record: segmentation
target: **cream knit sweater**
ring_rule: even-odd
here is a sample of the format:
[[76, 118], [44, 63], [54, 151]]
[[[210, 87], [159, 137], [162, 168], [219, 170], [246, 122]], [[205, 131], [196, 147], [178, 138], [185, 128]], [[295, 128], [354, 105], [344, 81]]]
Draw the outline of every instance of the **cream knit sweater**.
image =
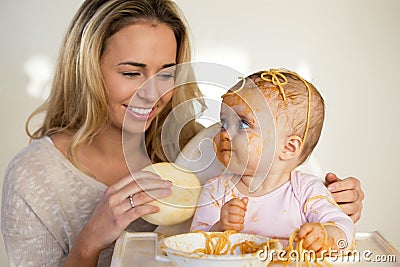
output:
[[[73, 166], [54, 145], [44, 138], [34, 141], [13, 158], [6, 171], [3, 186], [1, 217], [1, 229], [6, 247], [9, 260], [11, 266], [61, 266], [66, 258], [76, 237], [94, 210], [105, 190], [106, 186], [83, 173]], [[134, 221], [126, 231], [154, 231], [155, 226], [147, 223], [141, 219]], [[113, 246], [102, 252], [99, 259], [98, 266], [110, 266]]]

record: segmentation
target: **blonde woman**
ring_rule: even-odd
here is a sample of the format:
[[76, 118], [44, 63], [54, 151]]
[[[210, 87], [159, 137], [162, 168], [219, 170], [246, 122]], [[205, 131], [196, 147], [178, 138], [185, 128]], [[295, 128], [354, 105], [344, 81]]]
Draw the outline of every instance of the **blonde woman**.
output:
[[[179, 151], [201, 128], [192, 120], [188, 122], [180, 133], [178, 145], [172, 146], [168, 159], [161, 145], [161, 131], [163, 122], [173, 108], [187, 100], [199, 98], [201, 94], [196, 86], [181, 86], [171, 90], [158, 90], [157, 86], [141, 86], [152, 77], [163, 84], [162, 88], [172, 88], [175, 82], [174, 66], [191, 60], [187, 29], [180, 11], [171, 0], [85, 0], [75, 16], [67, 32], [61, 48], [50, 95], [47, 101], [32, 114], [31, 118], [39, 114], [45, 114], [43, 122], [36, 131], [30, 132], [28, 119], [27, 130], [33, 141], [12, 160], [5, 174], [2, 204], [2, 232], [11, 266], [109, 266], [114, 242], [124, 230], [133, 231], [153, 231], [157, 227], [140, 219], [143, 215], [157, 212], [158, 208], [145, 204], [156, 198], [169, 196], [171, 184], [150, 173], [139, 171], [150, 162], [172, 161]], [[363, 195], [358, 186], [347, 186], [358, 183], [358, 179], [350, 178], [335, 184], [347, 187], [346, 193]], [[361, 197], [347, 201], [359, 213]], [[179, 118], [195, 118], [194, 110], [189, 108]], [[134, 161], [127, 166], [125, 158], [127, 152]], [[125, 114], [130, 125], [123, 127]], [[343, 192], [338, 197], [346, 198]], [[202, 100], [196, 100], [204, 107]]]
[[[170, 195], [170, 183], [162, 181], [155, 175], [138, 171], [148, 164], [148, 157], [154, 162], [167, 161], [162, 149], [160, 132], [163, 120], [173, 107], [184, 101], [201, 96], [197, 87], [180, 87], [163, 95], [154, 86], [137, 91], [143, 82], [153, 76], [162, 75], [163, 83], [174, 85], [173, 66], [190, 60], [190, 48], [186, 27], [174, 3], [170, 1], [116, 0], [107, 1], [91, 0], [84, 2], [74, 18], [63, 42], [55, 74], [50, 97], [32, 116], [45, 112], [44, 122], [36, 132], [29, 133], [34, 141], [14, 158], [7, 171], [4, 186], [3, 218], [2, 229], [11, 265], [54, 266], [80, 266], [109, 265], [112, 253], [110, 246], [127, 227], [132, 231], [152, 231], [157, 227], [139, 219], [142, 215], [157, 212], [157, 207], [143, 205], [152, 200], [143, 190], [148, 190], [152, 196], [161, 198]], [[124, 132], [129, 138], [130, 156], [135, 157], [134, 179], [142, 180], [140, 187], [130, 176], [123, 152], [121, 131], [126, 113], [130, 118], [130, 128]], [[192, 120], [183, 130], [181, 141], [182, 146], [199, 130]], [[145, 131], [147, 149], [142, 143]], [[132, 193], [133, 209], [128, 199]], [[187, 116], [195, 117], [187, 109]], [[138, 96], [130, 101], [135, 92]]]

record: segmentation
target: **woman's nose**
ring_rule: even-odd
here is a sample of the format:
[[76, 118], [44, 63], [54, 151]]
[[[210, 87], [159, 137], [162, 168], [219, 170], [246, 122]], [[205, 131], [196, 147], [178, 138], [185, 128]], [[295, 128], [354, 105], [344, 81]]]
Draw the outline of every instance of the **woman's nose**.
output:
[[139, 97], [149, 102], [156, 102], [162, 97], [169, 92], [174, 89], [175, 85], [174, 79], [170, 77], [165, 77], [162, 75], [157, 73], [147, 80], [144, 83], [139, 89], [137, 93]]
[[148, 102], [157, 102], [157, 101], [161, 96], [161, 95], [157, 87], [157, 83], [154, 78], [151, 78], [146, 81], [143, 84], [139, 89], [137, 93], [138, 96], [142, 99]]

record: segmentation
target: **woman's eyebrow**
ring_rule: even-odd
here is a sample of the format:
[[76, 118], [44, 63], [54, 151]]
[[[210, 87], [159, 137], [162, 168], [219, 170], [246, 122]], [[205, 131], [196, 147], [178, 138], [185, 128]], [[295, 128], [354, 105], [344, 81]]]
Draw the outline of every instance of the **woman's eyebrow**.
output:
[[[124, 65], [128, 65], [136, 67], [145, 68], [147, 67], [147, 64], [137, 62], [129, 61], [123, 61], [125, 62], [118, 63], [117, 66]], [[176, 65], [176, 63], [167, 63], [169, 64], [164, 64], [162, 67], [162, 69], [171, 67]]]
[[147, 65], [143, 63], [141, 63], [130, 61], [123, 61], [125, 62], [118, 63], [117, 66], [124, 65], [128, 65], [138, 67], [145, 68]]
[[165, 64], [161, 67], [163, 68], [167, 68], [172, 67], [178, 65], [175, 63], [167, 63], [169, 64]]

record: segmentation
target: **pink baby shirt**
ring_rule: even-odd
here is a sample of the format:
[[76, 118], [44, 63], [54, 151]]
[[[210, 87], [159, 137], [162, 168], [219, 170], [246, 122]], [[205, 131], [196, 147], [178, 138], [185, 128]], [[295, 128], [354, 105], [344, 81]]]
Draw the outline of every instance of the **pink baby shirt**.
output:
[[[320, 178], [297, 171], [292, 171], [290, 180], [272, 192], [259, 197], [248, 197], [249, 200], [245, 217], [244, 228], [242, 232], [267, 236], [273, 238], [289, 238], [294, 231], [306, 222], [334, 222], [346, 235], [348, 244], [352, 243], [355, 232], [354, 224], [350, 217], [345, 214], [338, 206], [334, 205], [325, 199], [317, 199], [309, 202], [306, 213], [304, 213], [304, 205], [309, 198], [320, 195], [329, 197], [333, 200], [331, 193], [325, 186]], [[191, 227], [191, 231], [198, 230], [208, 231], [219, 220], [220, 214], [220, 210], [225, 202], [233, 198], [240, 198], [245, 197], [236, 188], [227, 175], [209, 179], [203, 188], [199, 200], [199, 206], [195, 213]]]

